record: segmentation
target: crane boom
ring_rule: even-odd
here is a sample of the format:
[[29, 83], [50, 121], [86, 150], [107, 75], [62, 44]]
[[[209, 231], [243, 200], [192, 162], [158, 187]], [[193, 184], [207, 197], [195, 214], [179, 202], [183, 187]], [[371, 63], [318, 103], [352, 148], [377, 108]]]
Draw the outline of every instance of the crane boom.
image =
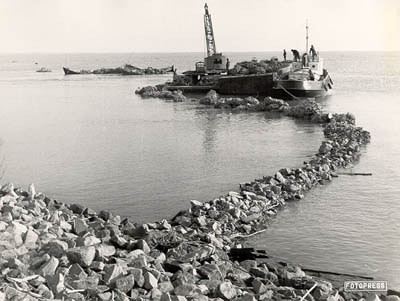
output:
[[205, 4], [204, 9], [205, 7], [204, 21], [205, 33], [207, 48], [207, 56], [211, 56], [215, 54], [216, 53], [216, 49], [214, 36], [212, 23], [211, 16], [209, 13], [207, 4]]

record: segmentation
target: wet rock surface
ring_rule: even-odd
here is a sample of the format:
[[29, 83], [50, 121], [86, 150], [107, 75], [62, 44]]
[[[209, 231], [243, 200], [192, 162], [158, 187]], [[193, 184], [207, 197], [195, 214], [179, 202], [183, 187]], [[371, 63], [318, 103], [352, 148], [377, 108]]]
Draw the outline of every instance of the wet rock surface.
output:
[[[355, 118], [350, 114], [325, 114], [314, 101], [304, 101], [290, 107], [285, 101], [266, 98], [262, 102], [249, 97], [241, 105], [263, 106], [264, 110], [317, 122], [323, 125], [325, 138], [316, 154], [300, 168], [283, 168], [272, 175], [246, 183], [240, 184], [240, 190], [206, 202], [190, 201], [190, 208], [180, 212], [172, 219], [143, 224], [138, 224], [105, 211], [97, 213], [81, 205], [61, 203], [41, 193], [37, 193], [32, 185], [27, 192], [8, 183], [0, 188], [0, 300], [28, 300], [51, 299], [82, 300], [298, 300], [313, 288], [306, 300], [357, 300], [368, 296], [364, 293], [353, 294], [334, 287], [328, 281], [308, 275], [300, 267], [274, 261], [268, 262], [230, 257], [231, 250], [241, 246], [244, 238], [266, 228], [269, 221], [286, 202], [303, 198], [305, 193], [315, 186], [331, 181], [338, 168], [347, 166], [358, 159], [361, 147], [370, 141], [370, 133], [355, 125]], [[220, 101], [215, 92], [206, 96], [210, 104]], [[142, 94], [165, 93], [161, 90], [144, 89]], [[389, 297], [376, 296], [377, 300], [398, 300], [394, 295]], [[238, 104], [239, 100], [229, 101], [225, 99], [223, 103]]]
[[113, 68], [101, 68], [93, 70], [86, 70], [74, 71], [70, 69], [66, 68], [65, 74], [105, 74], [128, 75], [147, 75], [166, 74], [169, 72], [173, 72], [173, 67], [157, 68], [151, 67], [141, 68], [128, 64], [122, 65], [124, 66]]
[[190, 100], [190, 98], [186, 97], [180, 90], [172, 91], [167, 90], [165, 86], [166, 85], [158, 85], [156, 86], [147, 86], [139, 89], [135, 91], [135, 93], [140, 95], [144, 98], [159, 98], [173, 101], [174, 102], [182, 102]]

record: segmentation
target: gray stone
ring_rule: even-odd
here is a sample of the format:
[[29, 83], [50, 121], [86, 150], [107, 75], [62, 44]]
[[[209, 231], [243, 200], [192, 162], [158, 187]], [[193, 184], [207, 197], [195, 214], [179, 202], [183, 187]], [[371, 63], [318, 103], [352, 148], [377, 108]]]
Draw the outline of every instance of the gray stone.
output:
[[270, 280], [272, 283], [277, 284], [279, 283], [279, 280], [277, 275], [271, 272], [267, 272], [265, 279]]
[[78, 263], [80, 266], [85, 267], [89, 267], [90, 265], [93, 261], [95, 257], [95, 248], [94, 246], [91, 246], [87, 247], [80, 247], [69, 249], [67, 251], [67, 256], [70, 262], [73, 263]]
[[170, 281], [166, 281], [164, 282], [160, 282], [158, 285], [159, 290], [164, 293], [173, 291], [174, 289], [174, 287]]
[[42, 249], [48, 253], [50, 255], [59, 258], [65, 255], [66, 251], [68, 248], [68, 243], [64, 241], [58, 240], [53, 240], [42, 247]]
[[47, 299], [54, 299], [54, 296], [50, 289], [45, 285], [44, 284], [40, 284], [37, 289], [38, 293], [42, 296]]
[[143, 287], [145, 280], [143, 274], [142, 269], [136, 268], [130, 268], [128, 272], [133, 275], [135, 280], [135, 284], [139, 287]]
[[249, 272], [251, 269], [252, 268], [256, 268], [257, 266], [257, 261], [255, 260], [244, 260], [239, 263], [240, 265], [241, 266]]
[[36, 247], [36, 243], [38, 239], [38, 234], [31, 228], [25, 233], [24, 240], [24, 245], [28, 248], [34, 248]]
[[266, 292], [267, 290], [267, 288], [259, 279], [255, 278], [252, 283], [253, 289], [253, 291], [257, 294], [262, 294]]
[[205, 264], [198, 268], [197, 270], [200, 275], [204, 277], [202, 278], [207, 278], [211, 280], [215, 280], [222, 281], [224, 277], [223, 276], [219, 268], [216, 264]]
[[73, 222], [73, 232], [77, 235], [81, 235], [87, 232], [89, 228], [84, 219], [80, 218], [75, 218]]
[[115, 288], [116, 288], [122, 292], [127, 293], [134, 287], [135, 280], [133, 275], [131, 274], [127, 275], [127, 276], [116, 279], [115, 284]]
[[153, 274], [147, 271], [144, 274], [144, 288], [148, 289], [146, 290], [152, 290], [150, 289], [157, 288], [158, 286], [158, 282], [156, 278], [155, 278]]
[[106, 284], [110, 284], [114, 282], [117, 278], [121, 277], [124, 273], [124, 270], [120, 265], [116, 264], [109, 264], [111, 265], [106, 265], [104, 269], [105, 274], [104, 275], [103, 280]]
[[101, 240], [95, 236], [93, 235], [89, 235], [82, 237], [78, 237], [76, 240], [76, 245], [77, 247], [84, 246], [88, 246], [97, 245], [101, 243]]
[[191, 283], [185, 283], [176, 287], [174, 290], [175, 295], [179, 295], [187, 297], [191, 297], [191, 298], [197, 295], [201, 294], [201, 290], [198, 286], [198, 285]]
[[275, 176], [276, 180], [277, 180], [281, 183], [285, 183], [286, 181], [285, 177], [279, 172], [277, 172]]
[[130, 260], [134, 260], [142, 256], [146, 256], [145, 255], [144, 251], [140, 249], [138, 249], [131, 251], [127, 256]]
[[[6, 267], [13, 269], [18, 269], [24, 266], [24, 264], [18, 259], [13, 257], [13, 258], [8, 259], [6, 265]], [[0, 265], [1, 267], [1, 263]]]
[[37, 272], [40, 275], [44, 277], [54, 275], [55, 272], [59, 264], [59, 260], [56, 258], [52, 256], [47, 262], [40, 266]]
[[218, 286], [217, 290], [218, 296], [224, 299], [225, 300], [230, 300], [236, 297], [237, 294], [235, 288], [233, 287], [231, 282], [227, 281], [225, 281]]
[[143, 250], [144, 253], [147, 254], [151, 252], [150, 248], [145, 240], [141, 239], [137, 242], [137, 244], [136, 245], [138, 249]]
[[23, 234], [27, 232], [28, 230], [28, 228], [24, 225], [16, 221], [12, 221], [10, 226], [6, 229], [15, 235], [14, 236], [14, 241], [16, 245], [17, 246], [21, 246], [23, 243]]
[[237, 301], [255, 301], [257, 300], [253, 295], [249, 294], [245, 294], [241, 296], [240, 297], [235, 299]]
[[95, 245], [96, 253], [96, 260], [97, 258], [108, 257], [113, 256], [116, 252], [116, 250], [114, 246], [107, 244], [102, 243], [104, 244]]
[[90, 266], [91, 269], [98, 272], [104, 270], [105, 264], [103, 262], [99, 261], [93, 261], [91, 265]]
[[151, 300], [160, 300], [163, 293], [157, 288], [153, 288], [150, 293]]
[[268, 270], [266, 268], [262, 268], [256, 267], [250, 269], [250, 273], [257, 277], [259, 277], [265, 279], [267, 276]]
[[113, 300], [113, 296], [111, 292], [103, 292], [105, 293], [101, 293], [97, 294], [97, 296], [98, 300], [105, 301], [109, 301]]
[[68, 271], [68, 276], [69, 276], [74, 280], [83, 279], [87, 277], [88, 276], [86, 272], [84, 270], [79, 264], [75, 263], [71, 265]]
[[55, 297], [57, 297], [64, 291], [65, 287], [64, 280], [64, 275], [61, 273], [59, 272], [54, 275], [48, 276], [47, 275], [46, 279], [48, 287], [50, 288], [53, 293]]

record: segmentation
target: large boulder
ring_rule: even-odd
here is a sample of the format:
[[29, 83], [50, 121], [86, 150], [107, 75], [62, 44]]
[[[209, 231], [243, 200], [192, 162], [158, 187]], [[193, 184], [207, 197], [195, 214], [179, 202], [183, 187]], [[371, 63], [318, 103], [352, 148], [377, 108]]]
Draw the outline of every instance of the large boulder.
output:
[[68, 260], [72, 263], [78, 263], [80, 266], [85, 267], [89, 267], [93, 261], [95, 257], [96, 250], [94, 246], [89, 246], [87, 247], [79, 247], [68, 249], [66, 253], [67, 253]]

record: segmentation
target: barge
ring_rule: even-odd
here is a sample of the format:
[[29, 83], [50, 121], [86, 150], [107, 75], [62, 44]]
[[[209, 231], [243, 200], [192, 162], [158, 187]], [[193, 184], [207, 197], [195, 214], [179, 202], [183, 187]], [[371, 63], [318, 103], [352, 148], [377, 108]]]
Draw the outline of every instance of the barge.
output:
[[[205, 4], [204, 24], [207, 50], [207, 55], [202, 62], [195, 63], [195, 70], [186, 71], [179, 75], [174, 71], [173, 81], [167, 84], [166, 88], [171, 91], [180, 90], [183, 92], [207, 92], [212, 89], [220, 94], [227, 95], [239, 95], [270, 96], [278, 98], [290, 99], [302, 97], [324, 97], [333, 87], [333, 82], [327, 70], [323, 68], [323, 60], [316, 52], [313, 46], [311, 48], [312, 56], [304, 53], [300, 62], [300, 56], [294, 58], [294, 61], [286, 61], [280, 62], [275, 56], [268, 60], [260, 61], [242, 62], [245, 64], [253, 64], [252, 70], [245, 70], [245, 72], [240, 72], [235, 70], [237, 63], [233, 69], [229, 69], [230, 61], [227, 57], [216, 51], [214, 35], [211, 18], [209, 13], [207, 4]], [[308, 24], [307, 27], [306, 46], [308, 50]]]

